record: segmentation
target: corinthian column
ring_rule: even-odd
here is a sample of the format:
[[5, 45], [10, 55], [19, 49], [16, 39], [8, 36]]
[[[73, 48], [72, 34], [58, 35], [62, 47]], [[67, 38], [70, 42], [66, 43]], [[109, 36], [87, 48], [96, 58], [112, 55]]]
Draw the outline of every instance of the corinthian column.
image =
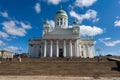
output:
[[57, 39], [56, 45], [57, 53], [57, 57], [59, 57], [59, 48], [58, 41]]
[[53, 52], [53, 48], [52, 47], [53, 45], [51, 44], [53, 44], [51, 39], [50, 46], [50, 57], [52, 57]]
[[44, 42], [44, 57], [46, 57], [46, 39]]
[[66, 41], [64, 39], [64, 57], [66, 57]]
[[69, 49], [70, 53], [70, 57], [74, 56], [72, 54], [72, 41], [70, 39], [70, 51]]

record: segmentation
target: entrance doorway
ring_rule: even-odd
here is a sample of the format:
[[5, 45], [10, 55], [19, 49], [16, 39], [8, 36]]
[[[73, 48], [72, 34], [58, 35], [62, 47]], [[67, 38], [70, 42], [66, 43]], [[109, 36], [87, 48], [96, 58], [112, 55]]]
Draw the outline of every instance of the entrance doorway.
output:
[[61, 47], [59, 50], [59, 57], [63, 58], [63, 49]]

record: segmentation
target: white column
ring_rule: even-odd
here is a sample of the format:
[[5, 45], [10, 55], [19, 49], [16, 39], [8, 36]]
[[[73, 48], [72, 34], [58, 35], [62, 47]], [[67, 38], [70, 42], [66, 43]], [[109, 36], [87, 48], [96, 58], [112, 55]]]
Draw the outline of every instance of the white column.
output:
[[64, 57], [66, 57], [66, 41], [64, 39]]
[[83, 58], [87, 58], [86, 57], [87, 48], [86, 50], [86, 45], [85, 43], [83, 47], [84, 47], [84, 48]]
[[78, 48], [78, 39], [76, 42], [76, 53], [77, 57], [79, 57]]
[[60, 17], [59, 19], [59, 27], [60, 25]]
[[64, 24], [64, 18], [62, 18], [62, 27]]
[[44, 57], [46, 57], [46, 39], [44, 42]]
[[69, 49], [70, 53], [70, 57], [74, 56], [72, 54], [72, 41], [70, 39], [70, 51]]
[[57, 53], [57, 57], [59, 57], [59, 48], [58, 41], [57, 39], [56, 45]]
[[51, 39], [50, 46], [50, 57], [52, 57], [53, 51], [52, 44], [53, 44]]
[[87, 54], [86, 44], [84, 44], [83, 47], [83, 53], [82, 57], [84, 58], [84, 55]]
[[81, 57], [81, 44], [79, 44], [79, 57]]
[[93, 44], [92, 49], [93, 59], [95, 55], [94, 47], [94, 44]]

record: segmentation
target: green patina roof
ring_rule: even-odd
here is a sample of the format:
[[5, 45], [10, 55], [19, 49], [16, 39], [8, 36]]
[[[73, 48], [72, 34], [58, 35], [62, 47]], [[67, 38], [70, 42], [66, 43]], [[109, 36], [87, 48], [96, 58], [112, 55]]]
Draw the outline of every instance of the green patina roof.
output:
[[76, 19], [75, 20], [73, 23], [73, 24], [78, 25], [78, 23]]
[[63, 10], [62, 9], [58, 10], [56, 14], [65, 14], [67, 13]]
[[56, 14], [65, 15], [67, 16], [66, 10], [65, 12], [62, 8], [62, 5], [61, 7], [56, 13]]
[[47, 18], [45, 22], [44, 23], [44, 24], [49, 25], [49, 22]]

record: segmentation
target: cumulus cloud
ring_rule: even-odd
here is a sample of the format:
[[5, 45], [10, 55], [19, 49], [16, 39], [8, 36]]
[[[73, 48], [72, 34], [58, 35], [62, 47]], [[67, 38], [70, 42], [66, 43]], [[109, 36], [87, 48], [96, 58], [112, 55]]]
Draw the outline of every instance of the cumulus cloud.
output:
[[34, 8], [36, 12], [36, 13], [40, 13], [41, 11], [41, 7], [39, 3], [36, 3], [34, 7]]
[[32, 28], [30, 24], [31, 23], [25, 24], [24, 22], [20, 22], [21, 26], [25, 29], [31, 29]]
[[20, 48], [13, 46], [9, 46], [3, 49], [9, 51], [11, 52], [20, 50], [18, 49]]
[[111, 38], [103, 38], [98, 40], [103, 43], [107, 46], [112, 47], [118, 45], [116, 44], [120, 44], [120, 40], [118, 40], [112, 41]]
[[120, 20], [116, 20], [114, 23], [115, 28], [116, 27], [120, 27]]
[[69, 0], [45, 0], [50, 4], [57, 5], [61, 2], [65, 2]]
[[24, 35], [28, 32], [26, 32], [26, 27], [28, 29], [29, 28], [30, 30], [31, 26], [30, 24], [25, 24], [25, 23], [13, 20], [9, 20], [11, 21], [6, 21], [2, 23], [3, 27], [4, 30], [9, 34], [15, 36], [26, 36]]
[[0, 31], [0, 37], [5, 39], [9, 37], [9, 35], [7, 33]]
[[0, 15], [3, 17], [8, 18], [9, 17], [7, 12], [5, 10], [4, 12], [0, 12]]
[[99, 34], [102, 34], [103, 32], [104, 31], [100, 28], [95, 26], [91, 26], [81, 25], [80, 28], [80, 35], [83, 36], [95, 36]]
[[0, 42], [0, 46], [4, 46], [5, 44], [1, 39]]
[[97, 12], [94, 10], [89, 9], [85, 14], [79, 14], [72, 10], [71, 12], [70, 10], [70, 16], [75, 18], [78, 19], [78, 20], [81, 24], [83, 20], [89, 20], [95, 22], [99, 20], [97, 17]]
[[75, 2], [75, 6], [77, 6], [81, 8], [84, 7], [88, 7], [94, 4], [97, 0], [76, 0]]
[[48, 4], [49, 3], [56, 5], [60, 3], [62, 1], [60, 0], [48, 0]]

